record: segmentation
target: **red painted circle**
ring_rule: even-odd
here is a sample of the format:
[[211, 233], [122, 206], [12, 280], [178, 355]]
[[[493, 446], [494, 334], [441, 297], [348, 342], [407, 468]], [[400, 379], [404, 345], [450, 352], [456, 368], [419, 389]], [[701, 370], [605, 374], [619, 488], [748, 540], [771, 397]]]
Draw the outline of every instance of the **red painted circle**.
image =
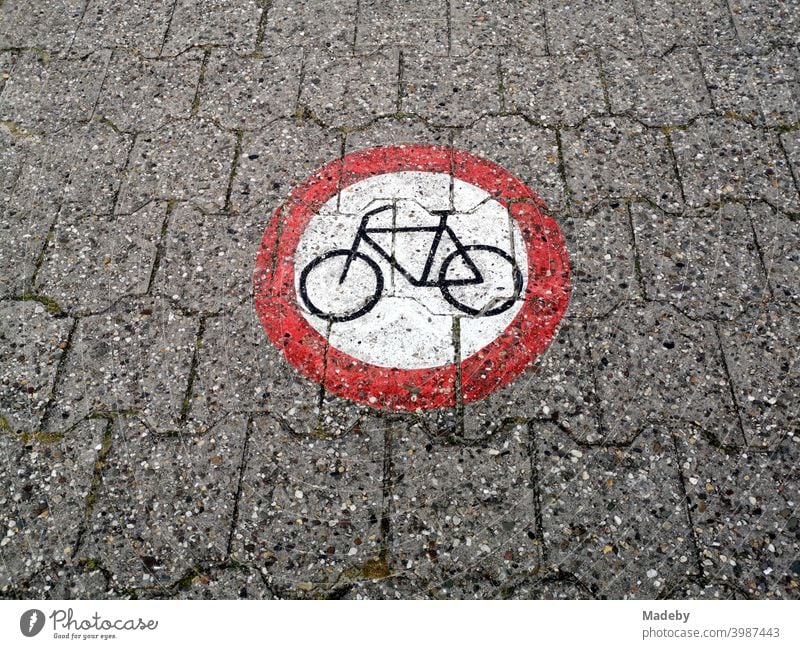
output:
[[444, 147], [420, 145], [393, 145], [354, 152], [319, 169], [292, 191], [288, 200], [277, 209], [263, 236], [254, 274], [255, 306], [267, 335], [293, 366], [334, 394], [379, 408], [410, 410], [455, 406], [456, 364], [420, 369], [387, 368], [368, 364], [327, 345], [326, 340], [306, 320], [296, 302], [294, 253], [311, 218], [329, 199], [348, 186], [375, 175], [405, 171], [419, 171], [452, 174], [457, 178], [483, 189], [508, 208], [523, 234], [528, 256], [528, 280], [524, 303], [512, 322], [499, 337], [463, 361], [460, 368], [461, 391], [464, 404], [475, 401], [513, 380], [548, 346], [567, 307], [569, 296], [569, 262], [564, 240], [555, 221], [541, 211], [547, 208], [534, 192], [500, 166], [465, 152]]

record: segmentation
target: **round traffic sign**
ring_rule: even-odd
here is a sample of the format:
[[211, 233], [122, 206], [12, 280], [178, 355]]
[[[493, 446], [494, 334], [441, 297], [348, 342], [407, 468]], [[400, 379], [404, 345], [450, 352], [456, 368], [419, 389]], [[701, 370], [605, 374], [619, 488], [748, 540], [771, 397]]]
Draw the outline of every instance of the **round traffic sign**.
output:
[[334, 394], [379, 408], [413, 410], [452, 406], [477, 400], [516, 378], [549, 345], [569, 300], [569, 262], [564, 241], [556, 222], [544, 213], [545, 205], [529, 187], [494, 163], [460, 150], [426, 145], [394, 145], [358, 151], [326, 165], [295, 188], [267, 225], [257, 259], [254, 280], [256, 311], [269, 338], [298, 370]]

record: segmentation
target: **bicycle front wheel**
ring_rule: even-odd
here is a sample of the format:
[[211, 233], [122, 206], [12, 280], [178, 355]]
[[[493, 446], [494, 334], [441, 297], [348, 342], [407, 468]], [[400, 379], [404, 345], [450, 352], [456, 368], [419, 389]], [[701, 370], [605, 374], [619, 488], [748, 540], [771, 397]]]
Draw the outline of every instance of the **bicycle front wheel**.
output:
[[[514, 259], [502, 249], [493, 246], [477, 244], [464, 246], [450, 254], [444, 261], [441, 267], [439, 277], [439, 286], [443, 296], [449, 303], [465, 313], [479, 317], [497, 315], [511, 308], [521, 294], [523, 283], [523, 277]], [[480, 281], [453, 280], [458, 274], [459, 269], [470, 268], [469, 260], [480, 273]]]
[[380, 299], [384, 285], [383, 273], [377, 263], [364, 253], [347, 249], [337, 249], [325, 253], [313, 259], [301, 272], [299, 286], [301, 297], [305, 305], [312, 314], [331, 322], [344, 322], [356, 319], [368, 313]]

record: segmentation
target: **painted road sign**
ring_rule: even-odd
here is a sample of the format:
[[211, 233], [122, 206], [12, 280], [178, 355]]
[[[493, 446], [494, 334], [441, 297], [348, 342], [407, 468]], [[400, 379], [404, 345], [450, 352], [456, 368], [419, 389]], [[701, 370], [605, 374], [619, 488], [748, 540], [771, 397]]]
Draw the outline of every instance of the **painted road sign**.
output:
[[275, 213], [264, 233], [254, 275], [256, 309], [267, 335], [296, 368], [334, 394], [379, 408], [411, 410], [455, 406], [457, 391], [467, 404], [512, 381], [549, 345], [569, 300], [569, 263], [565, 244], [556, 222], [544, 213], [545, 205], [531, 189], [496, 164], [462, 151], [436, 146], [409, 145], [373, 148], [352, 153], [321, 168], [293, 190], [288, 200]]

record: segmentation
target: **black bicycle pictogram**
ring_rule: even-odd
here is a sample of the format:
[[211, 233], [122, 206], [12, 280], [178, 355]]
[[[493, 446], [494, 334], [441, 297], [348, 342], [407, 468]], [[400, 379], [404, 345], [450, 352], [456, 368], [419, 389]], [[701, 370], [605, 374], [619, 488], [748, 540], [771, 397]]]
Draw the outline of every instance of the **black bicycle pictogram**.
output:
[[[302, 299], [311, 313], [330, 322], [342, 322], [354, 320], [368, 313], [379, 301], [383, 293], [384, 279], [381, 267], [370, 255], [360, 250], [364, 243], [393, 267], [414, 287], [434, 287], [439, 289], [447, 302], [468, 315], [480, 317], [497, 315], [509, 309], [519, 297], [523, 284], [523, 277], [513, 257], [498, 247], [481, 244], [464, 245], [456, 233], [448, 224], [449, 211], [430, 211], [439, 218], [438, 224], [429, 226], [389, 227], [370, 227], [370, 219], [385, 211], [394, 209], [392, 205], [383, 205], [364, 214], [351, 247], [331, 250], [316, 257], [304, 267], [300, 275], [299, 288]], [[377, 234], [432, 233], [433, 237], [421, 275], [417, 278], [374, 238]], [[323, 291], [332, 291], [343, 286], [349, 275], [357, 266], [360, 276], [373, 276], [371, 282], [360, 282], [356, 288], [362, 291], [362, 295], [350, 296], [350, 301], [355, 303], [341, 312], [318, 307], [309, 296], [308, 283], [309, 277], [314, 271], [325, 270], [321, 277], [335, 282], [338, 274], [338, 284], [321, 287]], [[486, 280], [475, 260], [476, 254], [489, 259], [490, 266], [500, 264], [503, 268], [500, 272], [509, 287], [501, 287], [501, 295], [480, 295], [481, 304], [471, 305], [457, 298], [453, 291], [458, 287], [481, 286]], [[437, 274], [433, 268], [437, 254], [444, 239], [448, 237], [455, 249], [443, 259]], [[468, 276], [453, 277], [449, 272], [455, 268]]]

